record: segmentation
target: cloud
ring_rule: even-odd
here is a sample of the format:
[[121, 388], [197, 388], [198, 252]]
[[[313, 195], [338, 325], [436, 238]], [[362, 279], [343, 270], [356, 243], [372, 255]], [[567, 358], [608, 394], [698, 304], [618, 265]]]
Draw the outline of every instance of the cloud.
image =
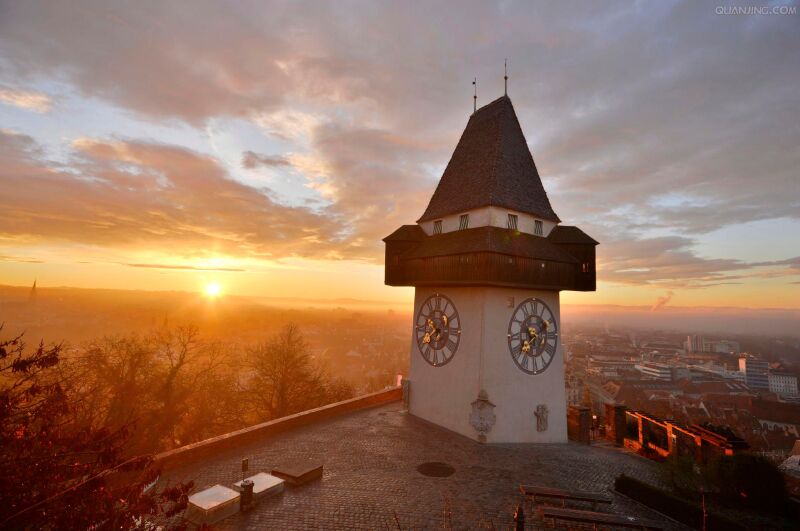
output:
[[6, 262], [29, 263], [44, 263], [43, 261], [38, 259], [27, 257], [14, 256], [8, 255], [0, 255], [0, 262]]
[[5, 163], [0, 169], [0, 211], [4, 212], [0, 235], [8, 239], [23, 239], [30, 241], [70, 242], [103, 247], [124, 248], [148, 247], [167, 248], [177, 256], [194, 257], [225, 255], [274, 259], [291, 256], [323, 258], [332, 253], [338, 256], [349, 256], [347, 242], [339, 233], [343, 228], [334, 216], [318, 214], [304, 207], [291, 207], [274, 203], [265, 191], [234, 182], [214, 159], [183, 148], [149, 142], [80, 139], [74, 143], [73, 161], [66, 169], [43, 160], [42, 150], [31, 137], [0, 133], [0, 156]]
[[[40, 6], [34, 1], [9, 4], [0, 20], [0, 77], [25, 83], [56, 80], [70, 85], [78, 94], [108, 102], [150, 123], [184, 122], [200, 130], [212, 120], [234, 117], [252, 122], [280, 146], [267, 156], [251, 144], [237, 149], [244, 168], [291, 166], [298, 179], [325, 199], [307, 208], [282, 205], [273, 191], [240, 186], [207, 154], [182, 150], [163, 142], [88, 140], [77, 142], [71, 168], [46, 163], [35, 142], [27, 146], [28, 159], [2, 158], [3, 180], [32, 171], [36, 193], [63, 193], [76, 204], [46, 200], [50, 214], [19, 212], [10, 231], [108, 246], [168, 242], [189, 253], [192, 244], [246, 254], [381, 258], [381, 239], [398, 225], [418, 219], [471, 113], [471, 77], [478, 76], [479, 103], [486, 103], [502, 92], [502, 59], [509, 56], [509, 90], [555, 210], [567, 224], [578, 224], [599, 239], [600, 278], [608, 282], [651, 285], [666, 289], [717, 285], [755, 276], [795, 271], [791, 265], [758, 266], [742, 260], [704, 256], [695, 243], [697, 236], [726, 226], [766, 219], [800, 219], [798, 180], [800, 124], [800, 39], [795, 17], [720, 17], [709, 7], [686, 1], [646, 6], [620, 1], [577, 8], [569, 3], [461, 2], [457, 13], [446, 2], [414, 10], [399, 2], [353, 10], [320, 1], [311, 9], [301, 3], [265, 2], [227, 6], [197, 0], [189, 13], [166, 2], [142, 6], [102, 2]], [[88, 194], [75, 198], [71, 185]]]
[[39, 113], [46, 113], [50, 111], [53, 105], [52, 99], [46, 94], [39, 92], [14, 89], [0, 85], [0, 102], [20, 108]]
[[322, 120], [319, 117], [309, 113], [289, 108], [265, 112], [257, 112], [252, 117], [253, 122], [259, 126], [263, 131], [269, 135], [279, 139], [293, 141], [305, 141], [312, 135], [315, 128], [319, 126]]
[[791, 276], [796, 275], [800, 276], [800, 256], [789, 258], [787, 259], [752, 263], [753, 267], [766, 268], [766, 270], [758, 272], [758, 276], [767, 277], [774, 277]]
[[422, 212], [431, 191], [424, 164], [432, 149], [423, 142], [376, 128], [349, 127], [337, 124], [327, 124], [316, 129], [312, 138], [312, 157], [297, 158], [295, 166], [305, 170], [311, 181], [310, 185], [318, 190], [333, 203], [328, 210], [347, 222], [353, 234], [352, 241], [363, 248], [365, 255], [382, 256], [381, 239], [402, 224], [411, 222]]
[[260, 166], [271, 167], [291, 166], [291, 162], [286, 157], [273, 155], [264, 155], [256, 153], [252, 151], [245, 151], [242, 156], [242, 167], [249, 169], [254, 169]]
[[698, 256], [692, 249], [694, 240], [684, 237], [660, 237], [656, 238], [633, 238], [608, 242], [598, 247], [598, 279], [621, 284], [640, 285], [656, 285], [675, 289], [680, 288], [700, 287], [739, 279], [744, 271], [748, 270], [751, 266], [741, 260], [705, 258]]
[[160, 264], [136, 263], [126, 263], [125, 265], [129, 267], [140, 268], [148, 268], [159, 269], [176, 270], [205, 271], [234, 272], [245, 272], [246, 269], [237, 268], [215, 267], [200, 267], [180, 265]]
[[687, 288], [699, 288], [723, 285], [739, 284], [746, 279], [778, 278], [800, 275], [800, 257], [773, 261], [751, 262], [734, 259], [706, 258], [697, 254], [695, 240], [687, 237], [668, 237], [646, 238], [631, 237], [608, 241], [598, 247], [598, 278], [603, 281], [630, 285], [648, 285], [674, 289]]

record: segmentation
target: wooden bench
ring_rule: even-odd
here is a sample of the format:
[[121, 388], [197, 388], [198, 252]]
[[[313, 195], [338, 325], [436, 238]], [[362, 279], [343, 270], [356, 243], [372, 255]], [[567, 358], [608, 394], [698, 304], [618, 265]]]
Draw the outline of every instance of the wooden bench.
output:
[[656, 521], [642, 519], [637, 517], [581, 510], [540, 506], [536, 509], [543, 520], [549, 518], [553, 520], [553, 526], [559, 520], [592, 524], [596, 531], [599, 525], [632, 528], [647, 530], [661, 530], [665, 529], [664, 525]]
[[564, 508], [567, 500], [591, 502], [593, 509], [596, 509], [598, 503], [611, 504], [612, 502], [611, 498], [598, 493], [577, 491], [569, 491], [555, 488], [530, 485], [520, 485], [520, 492], [527, 497], [531, 498], [532, 502], [535, 502], [537, 496], [541, 497], [561, 499]]
[[322, 477], [323, 473], [323, 463], [311, 460], [296, 460], [284, 463], [272, 469], [272, 475], [284, 480], [292, 486], [299, 486]]

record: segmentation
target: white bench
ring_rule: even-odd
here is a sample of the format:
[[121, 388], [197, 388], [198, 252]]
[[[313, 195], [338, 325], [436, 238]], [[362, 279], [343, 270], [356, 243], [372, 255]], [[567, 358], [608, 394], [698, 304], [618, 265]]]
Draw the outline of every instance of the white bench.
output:
[[[253, 481], [253, 497], [255, 501], [280, 493], [284, 490], [285, 481], [282, 479], [264, 472], [261, 472], [245, 479]], [[242, 481], [234, 483], [234, 488], [240, 492], [242, 491]]]
[[197, 524], [212, 524], [234, 514], [239, 511], [240, 499], [239, 493], [227, 487], [218, 484], [189, 496], [187, 508], [185, 512], [185, 518], [190, 521]]

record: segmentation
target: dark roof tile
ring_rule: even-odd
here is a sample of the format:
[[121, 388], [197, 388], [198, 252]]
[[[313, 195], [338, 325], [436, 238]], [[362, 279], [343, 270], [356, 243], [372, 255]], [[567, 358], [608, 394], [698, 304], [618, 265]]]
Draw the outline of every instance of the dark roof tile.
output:
[[599, 243], [589, 236], [579, 228], [575, 226], [570, 226], [558, 225], [548, 234], [548, 239], [552, 242], [558, 244], [591, 244], [596, 245]]
[[485, 206], [498, 206], [534, 215], [547, 220], [560, 221], [550, 204], [510, 99], [504, 96], [480, 109], [472, 115], [434, 193], [426, 210], [419, 221], [434, 219]]
[[426, 237], [425, 233], [419, 225], [403, 225], [388, 236], [383, 239], [384, 242], [391, 241], [420, 241]]

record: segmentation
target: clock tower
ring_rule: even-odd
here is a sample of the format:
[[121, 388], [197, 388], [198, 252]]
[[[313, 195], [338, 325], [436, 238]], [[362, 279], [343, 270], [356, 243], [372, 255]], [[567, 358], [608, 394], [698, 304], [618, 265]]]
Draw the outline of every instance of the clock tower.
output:
[[567, 438], [566, 404], [559, 296], [561, 290], [595, 291], [595, 241], [575, 226], [564, 226], [550, 204], [510, 99], [505, 95], [473, 113], [424, 213], [414, 225], [403, 225], [385, 239], [385, 283], [392, 286], [415, 286], [415, 298], [410, 350], [409, 413], [482, 442], [496, 443], [565, 442]]

